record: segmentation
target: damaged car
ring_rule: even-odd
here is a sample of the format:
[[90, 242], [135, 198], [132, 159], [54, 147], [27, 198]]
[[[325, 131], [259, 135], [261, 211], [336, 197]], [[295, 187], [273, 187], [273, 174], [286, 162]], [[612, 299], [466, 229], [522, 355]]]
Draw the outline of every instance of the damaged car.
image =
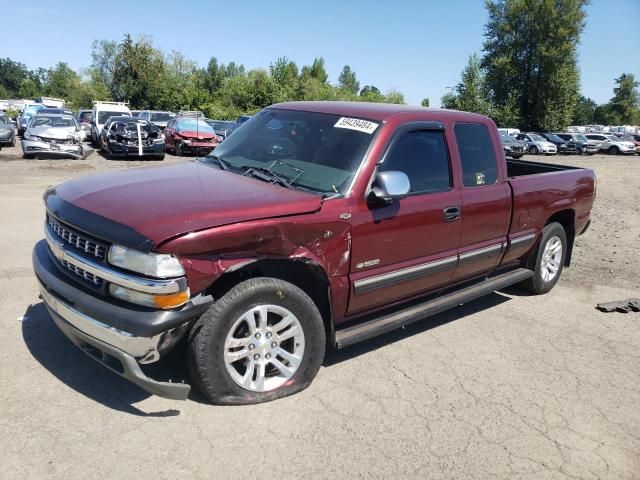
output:
[[176, 118], [170, 121], [164, 131], [167, 149], [172, 152], [177, 156], [182, 156], [186, 154], [206, 155], [212, 151], [223, 139], [215, 134], [214, 129], [201, 118], [184, 115]]
[[79, 159], [83, 159], [90, 151], [83, 145], [80, 130], [73, 116], [65, 114], [34, 115], [24, 135], [22, 142], [23, 158], [28, 159], [41, 155], [45, 156], [68, 157]]
[[105, 153], [108, 158], [122, 157], [148, 157], [163, 160], [165, 155], [165, 141], [162, 131], [156, 126], [145, 120], [128, 116], [110, 117], [101, 132], [101, 144]]

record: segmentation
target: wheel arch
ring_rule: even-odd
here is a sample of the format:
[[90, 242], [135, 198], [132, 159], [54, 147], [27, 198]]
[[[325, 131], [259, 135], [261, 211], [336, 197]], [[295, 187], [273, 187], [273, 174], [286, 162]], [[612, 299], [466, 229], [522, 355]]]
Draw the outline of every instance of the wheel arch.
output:
[[575, 211], [572, 209], [564, 209], [556, 212], [548, 218], [544, 226], [555, 222], [561, 224], [565, 231], [567, 238], [567, 251], [564, 264], [567, 268], [570, 266], [574, 242], [575, 236]]
[[206, 290], [215, 299], [221, 297], [237, 284], [252, 278], [265, 277], [274, 278], [288, 282], [298, 287], [311, 298], [318, 308], [322, 317], [326, 332], [327, 342], [332, 344], [334, 337], [333, 312], [332, 314], [330, 283], [325, 270], [321, 265], [310, 259], [303, 257], [296, 258], [265, 258], [247, 262], [236, 268], [229, 269], [222, 275]]

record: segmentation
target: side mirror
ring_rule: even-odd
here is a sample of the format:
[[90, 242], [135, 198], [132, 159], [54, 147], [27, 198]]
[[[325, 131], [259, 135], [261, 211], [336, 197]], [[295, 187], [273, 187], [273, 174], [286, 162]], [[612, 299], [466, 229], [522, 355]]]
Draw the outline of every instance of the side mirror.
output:
[[385, 172], [378, 172], [374, 179], [371, 194], [377, 200], [385, 204], [390, 204], [395, 200], [404, 198], [410, 193], [410, 183], [409, 179], [405, 173], [400, 171], [387, 171]]

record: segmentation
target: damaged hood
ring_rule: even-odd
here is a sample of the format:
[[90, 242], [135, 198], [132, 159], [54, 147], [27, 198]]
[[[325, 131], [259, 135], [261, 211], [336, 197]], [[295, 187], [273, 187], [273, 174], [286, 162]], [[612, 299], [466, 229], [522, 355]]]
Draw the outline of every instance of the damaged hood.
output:
[[35, 136], [60, 140], [64, 140], [70, 138], [76, 138], [80, 136], [76, 131], [75, 127], [55, 127], [44, 126], [40, 127], [28, 128], [28, 134]]
[[45, 195], [46, 206], [55, 215], [82, 230], [108, 241], [147, 251], [165, 240], [187, 233], [234, 223], [315, 212], [320, 208], [322, 200], [319, 196], [267, 183], [196, 162], [189, 162], [163, 167], [133, 169], [70, 180], [48, 191]]

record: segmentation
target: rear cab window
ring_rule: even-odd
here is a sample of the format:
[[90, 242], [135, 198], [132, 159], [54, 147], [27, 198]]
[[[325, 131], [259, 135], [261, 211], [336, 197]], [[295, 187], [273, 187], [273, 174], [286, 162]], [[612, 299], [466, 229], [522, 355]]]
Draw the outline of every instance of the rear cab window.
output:
[[463, 177], [463, 185], [466, 187], [478, 187], [495, 184], [497, 181], [498, 174], [496, 154], [489, 130], [484, 124], [474, 123], [458, 123], [454, 125], [454, 131], [458, 148]]

